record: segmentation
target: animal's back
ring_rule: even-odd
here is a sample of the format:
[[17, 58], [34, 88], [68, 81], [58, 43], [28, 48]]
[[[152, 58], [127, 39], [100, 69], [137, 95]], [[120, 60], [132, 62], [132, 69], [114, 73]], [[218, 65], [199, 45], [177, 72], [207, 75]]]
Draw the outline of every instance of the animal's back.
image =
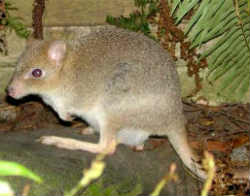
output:
[[169, 54], [157, 43], [141, 34], [115, 28], [108, 27], [94, 33], [84, 38], [81, 43], [82, 47], [86, 47], [85, 51], [88, 51], [88, 56], [97, 55], [90, 58], [97, 62], [91, 63], [100, 68], [99, 74], [101, 73], [100, 77], [103, 77], [102, 94], [102, 103], [106, 111], [109, 115], [116, 116], [120, 123], [129, 128], [129, 126], [147, 130], [156, 134], [165, 134], [169, 130], [173, 130], [178, 126], [182, 127], [185, 122], [182, 111], [181, 97], [179, 80], [175, 65]]

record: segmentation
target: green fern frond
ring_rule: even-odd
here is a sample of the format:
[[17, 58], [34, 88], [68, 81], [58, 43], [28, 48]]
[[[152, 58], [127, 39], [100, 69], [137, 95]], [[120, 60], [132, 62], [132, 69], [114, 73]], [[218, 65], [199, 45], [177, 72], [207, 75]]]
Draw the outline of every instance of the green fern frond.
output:
[[[175, 15], [177, 24], [191, 8], [197, 8], [185, 29], [185, 33], [192, 42], [191, 48], [196, 48], [209, 41], [217, 38], [216, 43], [200, 55], [200, 59], [207, 57], [209, 71], [208, 78], [212, 81], [220, 80], [220, 86], [218, 92], [222, 92], [231, 95], [239, 94], [237, 95], [242, 98], [249, 89], [250, 67], [249, 69], [250, 61], [250, 21], [249, 12], [247, 12], [249, 3], [247, 0], [205, 0], [201, 1], [189, 0], [190, 1], [173, 0], [172, 13]], [[238, 11], [239, 15], [235, 12]]]
[[[201, 43], [205, 43], [210, 40], [221, 35], [229, 29], [233, 27], [237, 21], [237, 16], [235, 15], [235, 11], [232, 0], [222, 0], [218, 2], [219, 1], [213, 0], [203, 0], [199, 8], [195, 13], [195, 15], [191, 18], [198, 18], [196, 21], [191, 19], [185, 31], [185, 33], [190, 35], [188, 35], [192, 43], [191, 47], [196, 47], [200, 45]], [[195, 26], [195, 28], [191, 28]], [[205, 32], [205, 34], [203, 33], [201, 32]], [[203, 35], [203, 37], [200, 36]], [[197, 17], [200, 16], [199, 18]]]
[[[250, 61], [249, 39], [250, 39], [249, 33], [250, 29], [249, 15], [244, 11], [244, 6], [240, 8], [241, 21], [235, 16], [233, 19], [234, 24], [230, 29], [230, 22], [224, 27], [228, 30], [224, 33], [224, 37], [228, 37], [226, 39], [222, 37], [223, 42], [221, 41], [219, 47], [218, 45], [219, 41], [214, 47], [211, 48], [212, 54], [208, 60], [211, 78], [212, 82], [221, 78], [221, 85], [218, 91], [227, 91], [224, 93], [237, 95], [242, 98], [249, 88], [249, 77], [250, 73], [249, 69]], [[242, 24], [242, 28], [240, 27], [240, 21]]]
[[176, 18], [176, 24], [178, 24], [188, 12], [196, 6], [197, 6], [200, 0], [173, 0], [172, 9], [171, 14], [175, 16]]

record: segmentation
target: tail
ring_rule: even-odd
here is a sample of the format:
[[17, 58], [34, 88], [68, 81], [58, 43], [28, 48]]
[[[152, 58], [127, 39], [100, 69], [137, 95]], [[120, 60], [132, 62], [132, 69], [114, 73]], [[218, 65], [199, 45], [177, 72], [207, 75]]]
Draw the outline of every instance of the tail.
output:
[[176, 130], [174, 130], [168, 133], [168, 139], [175, 150], [181, 159], [184, 164], [191, 172], [197, 176], [202, 180], [205, 180], [207, 176], [205, 171], [203, 169], [202, 171], [202, 166], [199, 164], [200, 160], [198, 155], [194, 152], [188, 142], [187, 137], [186, 130], [184, 126], [183, 128]]
[[[194, 174], [199, 177], [202, 181], [206, 180], [207, 176], [206, 172], [203, 170], [201, 165], [199, 164], [200, 160], [199, 156], [194, 152], [189, 144], [187, 139], [187, 135], [185, 127], [182, 128], [168, 133], [168, 138], [171, 144], [179, 156], [186, 167]], [[237, 179], [241, 178], [250, 180], [250, 168], [246, 168], [248, 169], [237, 169], [233, 170], [233, 178]]]

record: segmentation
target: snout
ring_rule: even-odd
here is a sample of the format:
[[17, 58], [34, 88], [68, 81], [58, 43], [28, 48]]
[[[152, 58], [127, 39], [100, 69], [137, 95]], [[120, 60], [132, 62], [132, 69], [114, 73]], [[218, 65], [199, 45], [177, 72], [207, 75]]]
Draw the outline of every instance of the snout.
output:
[[9, 96], [13, 98], [18, 99], [24, 96], [23, 89], [24, 89], [22, 84], [20, 82], [16, 81], [12, 81], [6, 89], [6, 91], [8, 95]]
[[8, 95], [9, 96], [14, 98], [16, 94], [15, 92], [16, 92], [14, 87], [12, 86], [8, 86], [8, 88], [6, 88], [6, 91]]
[[22, 97], [20, 93], [19, 91], [18, 93], [18, 89], [14, 86], [11, 85], [7, 87], [6, 91], [8, 95], [9, 96], [13, 98], [17, 99]]

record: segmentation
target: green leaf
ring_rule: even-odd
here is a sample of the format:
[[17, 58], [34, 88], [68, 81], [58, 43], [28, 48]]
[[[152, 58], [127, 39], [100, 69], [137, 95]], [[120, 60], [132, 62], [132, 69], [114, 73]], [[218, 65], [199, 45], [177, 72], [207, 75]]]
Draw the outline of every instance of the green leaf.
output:
[[[245, 75], [246, 72], [243, 72], [242, 68], [240, 69], [234, 69], [231, 73], [231, 74], [227, 76], [223, 82], [223, 83], [220, 88], [220, 91], [224, 90], [229, 87], [233, 91], [235, 91], [243, 79], [244, 79]], [[235, 85], [236, 83], [236, 87]]]
[[[204, 59], [203, 58], [208, 56], [212, 54], [210, 53], [214, 53], [215, 54], [211, 56], [211, 59], [214, 59], [210, 62], [213, 63], [215, 61], [220, 54], [220, 51], [224, 50], [224, 48], [222, 48], [224, 43], [226, 43], [229, 38], [234, 39], [236, 38], [234, 37], [237, 37], [241, 35], [241, 32], [237, 29], [235, 28], [232, 30], [228, 33], [227, 33], [222, 37], [220, 37], [220, 38], [214, 45], [204, 52], [202, 54], [200, 57], [200, 59]], [[213, 52], [217, 51], [216, 52], [216, 53]]]
[[[250, 75], [248, 74], [246, 74], [246, 78], [245, 76], [244, 81], [242, 81], [242, 85], [241, 86], [239, 89], [239, 96], [241, 97], [248, 91], [249, 87]], [[245, 73], [249, 73], [249, 69], [245, 71], [247, 72]]]
[[124, 196], [128, 196], [135, 195], [133, 196], [140, 195], [141, 194], [143, 189], [142, 185], [138, 183], [139, 184], [134, 185], [136, 186], [128, 193], [122, 195]]
[[239, 86], [240, 85], [244, 83], [244, 79], [247, 78], [248, 73], [241, 69], [238, 76], [236, 74], [232, 74], [232, 77], [230, 78], [231, 80], [231, 85], [229, 87], [231, 88], [229, 88], [231, 92], [235, 92]]
[[218, 79], [231, 69], [235, 67], [235, 66], [238, 67], [238, 65], [241, 65], [246, 62], [246, 61], [248, 57], [248, 56], [245, 55], [244, 51], [241, 51], [237, 57], [236, 59], [234, 56], [231, 55], [228, 59], [227, 57], [227, 61], [223, 62], [224, 64], [224, 66], [221, 66], [217, 68], [212, 76], [212, 80], [216, 80]]
[[[228, 11], [229, 8], [225, 6], [220, 9], [223, 9], [219, 13], [221, 14], [214, 14], [216, 13], [210, 11], [210, 12], [206, 17], [204, 12], [206, 9], [211, 10], [215, 9], [212, 3], [211, 5], [212, 7], [207, 7], [203, 8], [202, 12], [202, 16], [203, 16], [197, 23], [190, 33], [190, 38], [192, 42], [192, 44], [191, 48], [199, 46], [199, 42], [205, 43], [210, 40], [213, 39], [222, 34], [228, 29], [229, 29], [237, 23], [237, 20], [235, 15], [233, 11]], [[205, 31], [209, 32], [205, 34], [206, 36], [201, 40], [200, 41], [201, 37], [199, 34], [200, 31]]]
[[[221, 49], [216, 52], [219, 53], [219, 54], [216, 59], [215, 58], [213, 62], [211, 62], [212, 66], [209, 66], [210, 69], [215, 68], [226, 62], [227, 62], [228, 59], [236, 57], [243, 51], [241, 50], [248, 50], [244, 47], [244, 43], [239, 39], [235, 41], [236, 40], [232, 39], [230, 40], [229, 40], [223, 44], [223, 47], [219, 48]], [[243, 48], [245, 49], [242, 49]]]
[[[179, 9], [177, 9], [176, 14], [177, 18], [176, 23], [177, 25], [189, 11], [195, 6], [196, 6], [199, 1], [200, 0], [185, 0], [180, 3], [179, 4]], [[206, 1], [208, 0], [203, 0]]]
[[185, 32], [185, 34], [188, 34], [189, 33], [191, 29], [195, 29], [192, 27], [196, 26], [197, 28], [194, 28], [200, 32], [201, 30], [202, 29], [197, 27], [197, 25], [201, 25], [198, 22], [201, 16], [202, 16], [203, 11], [207, 6], [208, 8], [208, 0], [203, 0], [198, 9], [192, 17], [187, 26]]
[[[173, 15], [176, 10], [178, 6], [181, 2], [181, 0], [173, 0], [173, 3], [171, 7], [171, 16], [173, 16]], [[169, 1], [168, 3], [170, 3]]]
[[33, 180], [39, 183], [43, 182], [42, 181], [42, 179], [37, 175], [25, 167], [20, 164], [14, 162], [4, 161], [0, 161], [0, 176], [22, 176]]

